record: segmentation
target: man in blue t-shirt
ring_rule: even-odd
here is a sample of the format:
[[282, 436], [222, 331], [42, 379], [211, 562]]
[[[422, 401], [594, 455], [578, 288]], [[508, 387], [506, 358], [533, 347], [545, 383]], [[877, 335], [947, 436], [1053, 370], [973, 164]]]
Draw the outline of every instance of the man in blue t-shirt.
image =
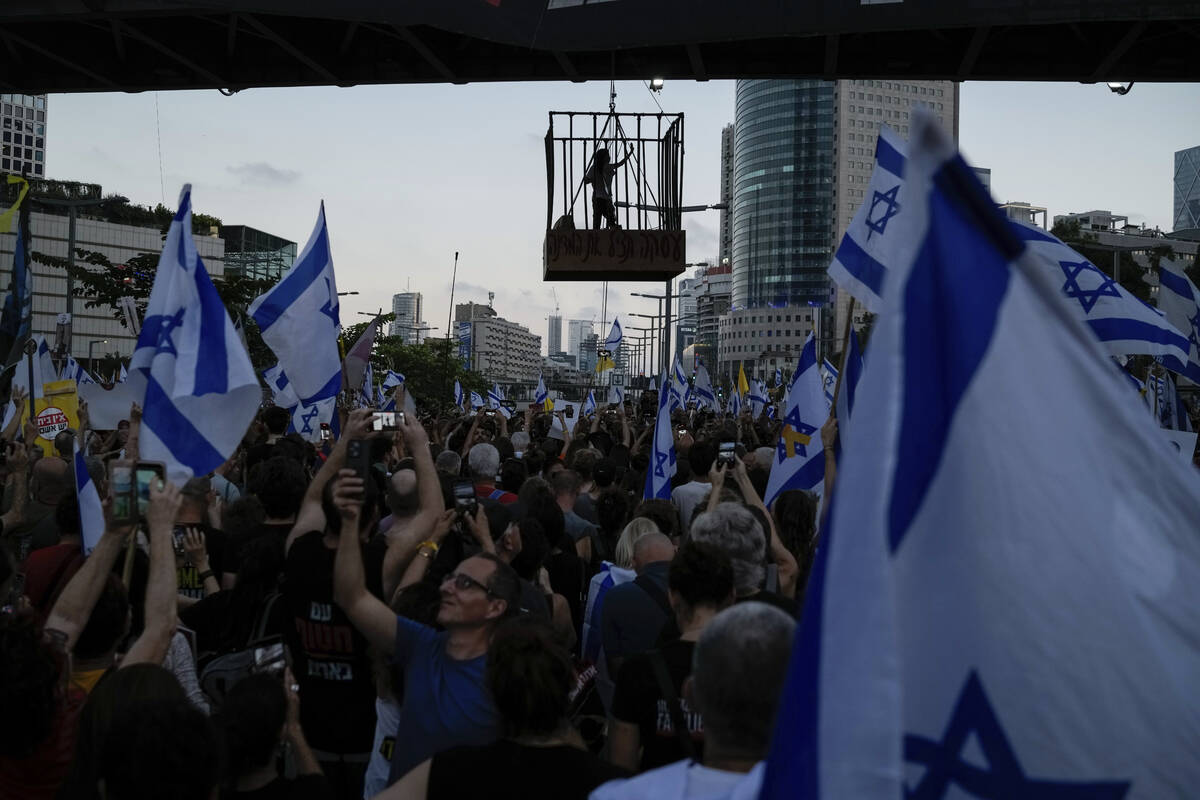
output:
[[[373, 646], [385, 652], [394, 648], [394, 660], [404, 671], [404, 696], [395, 741], [389, 784], [437, 753], [456, 746], [489, 744], [499, 736], [499, 718], [484, 683], [488, 646], [496, 625], [519, 612], [521, 587], [516, 572], [492, 553], [484, 552], [464, 560], [443, 580], [437, 622], [444, 630], [440, 632], [403, 617], [399, 617], [365, 588], [361, 553], [357, 547], [339, 547], [335, 569], [335, 599], [352, 622]], [[346, 526], [361, 512], [361, 479], [343, 469], [334, 488], [334, 498]], [[482, 513], [478, 518], [467, 523], [487, 529]]]

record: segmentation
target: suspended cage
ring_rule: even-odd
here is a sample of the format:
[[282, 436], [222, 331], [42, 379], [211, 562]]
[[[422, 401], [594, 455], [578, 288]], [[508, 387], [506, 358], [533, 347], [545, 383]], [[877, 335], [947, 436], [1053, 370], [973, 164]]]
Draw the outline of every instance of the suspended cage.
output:
[[685, 263], [685, 233], [681, 227], [684, 141], [684, 114], [650, 113], [621, 113], [610, 112], [550, 112], [545, 144], [548, 201], [544, 250], [544, 279], [553, 280], [665, 281], [682, 273]]

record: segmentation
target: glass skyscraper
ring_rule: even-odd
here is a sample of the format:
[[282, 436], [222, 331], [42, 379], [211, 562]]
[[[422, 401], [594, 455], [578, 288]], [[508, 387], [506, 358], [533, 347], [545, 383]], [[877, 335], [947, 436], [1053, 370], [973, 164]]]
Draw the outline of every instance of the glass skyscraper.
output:
[[736, 89], [732, 231], [732, 306], [735, 310], [826, 302], [828, 295], [826, 272], [831, 254], [834, 218], [835, 84], [817, 80], [739, 80]]
[[1173, 230], [1200, 229], [1200, 146], [1190, 148], [1175, 152], [1174, 187], [1174, 215]]

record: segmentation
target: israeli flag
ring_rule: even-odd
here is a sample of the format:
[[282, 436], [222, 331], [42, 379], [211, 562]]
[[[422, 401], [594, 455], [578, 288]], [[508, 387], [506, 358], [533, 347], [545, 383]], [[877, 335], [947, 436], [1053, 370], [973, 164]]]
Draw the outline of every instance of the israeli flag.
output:
[[471, 406], [473, 410], [476, 409], [483, 408], [485, 404], [484, 400], [477, 392], [473, 391], [470, 394]]
[[767, 395], [766, 390], [761, 381], [755, 379], [750, 382], [750, 391], [747, 399], [750, 405], [752, 416], [757, 419], [762, 413], [767, 403]]
[[[1200, 675], [1200, 473], [1178, 467], [1178, 457], [1130, 397], [1103, 348], [1028, 246], [1019, 238], [931, 116], [922, 113], [915, 121], [904, 231], [896, 231], [889, 281], [858, 400], [855, 436], [848, 443], [812, 576], [764, 779], [761, 798], [1145, 798], [1190, 797], [1200, 783], [1200, 725], [1194, 676]], [[980, 446], [986, 431], [1019, 431], [1020, 447]]]
[[488, 407], [495, 410], [507, 419], [512, 415], [502, 403], [504, 399], [504, 394], [497, 382], [492, 389], [488, 390]]
[[782, 371], [781, 367], [777, 367], [775, 372], [774, 383], [774, 387], [778, 387], [782, 386], [783, 379], [782, 376]]
[[742, 405], [742, 395], [735, 390], [730, 395], [728, 406], [728, 413], [734, 417], [735, 419], [740, 416]]
[[652, 441], [652, 445], [644, 490], [644, 499], [662, 499], [669, 500], [671, 495], [671, 480], [676, 471], [676, 454], [667, 391], [659, 394], [658, 408]]
[[1186, 274], [1184, 265], [1163, 257], [1159, 262], [1158, 275], [1160, 283], [1157, 302], [1158, 308], [1165, 316], [1167, 322], [1175, 328], [1186, 333], [1186, 340], [1182, 355], [1175, 353], [1163, 353], [1162, 362], [1165, 367], [1196, 382], [1200, 382], [1200, 292]]
[[[123, 364], [121, 364], [119, 376], [117, 383], [123, 383], [127, 382], [128, 378], [128, 372], [126, 366]], [[244, 345], [241, 349], [245, 350]], [[239, 337], [239, 345], [241, 341]]]
[[614, 318], [610, 332], [604, 343], [604, 349], [611, 351], [615, 354], [621, 344], [623, 337], [623, 331], [618, 319]]
[[337, 342], [341, 332], [337, 291], [324, 210], [322, 203], [313, 233], [293, 265], [277, 284], [250, 304], [249, 313], [259, 325], [263, 339], [279, 359], [298, 397], [307, 404], [337, 395], [341, 390], [342, 374]]
[[534, 403], [544, 409], [548, 396], [548, 391], [543, 377], [540, 374], [538, 382], [535, 392], [535, 396]]
[[[1116, 281], [1051, 234], [1035, 226], [1014, 221], [1009, 223], [1050, 279], [1058, 285], [1070, 308], [1113, 355], [1146, 354], [1165, 357], [1167, 367], [1186, 375], [1191, 368], [1195, 379], [1200, 381], [1200, 358], [1189, 368], [1189, 339], [1180, 331], [1192, 331], [1186, 319], [1167, 312], [1165, 317], [1124, 289]], [[866, 196], [871, 199], [862, 204], [839, 246], [828, 273], [839, 288], [849, 292], [874, 313], [880, 306], [880, 294], [888, 273], [898, 267], [889, 231], [903, 226], [908, 207], [905, 198], [905, 144], [892, 130], [882, 127], [876, 148], [876, 167]], [[1158, 306], [1166, 312], [1162, 298], [1170, 292], [1171, 277], [1164, 279]]]
[[887, 126], [881, 126], [875, 152], [875, 168], [863, 202], [859, 208], [838, 247], [828, 271], [829, 276], [837, 286], [859, 300], [869, 311], [877, 313], [881, 305], [881, 296], [892, 250], [886, 235], [889, 225], [906, 207], [904, 174], [905, 158], [905, 143], [899, 135]]
[[827, 359], [823, 359], [821, 370], [821, 375], [823, 388], [826, 398], [828, 407], [832, 408], [837, 380], [839, 372], [837, 368]]
[[289, 409], [297, 407], [300, 401], [283, 370], [281, 365], [278, 363], [263, 371], [263, 377], [273, 396], [273, 401], [276, 406]]
[[674, 359], [669, 381], [664, 381], [664, 385], [669, 387], [670, 412], [685, 406], [690, 387], [688, 379], [677, 354]]
[[838, 437], [839, 443], [843, 444], [848, 441], [848, 435], [857, 393], [857, 387], [863, 371], [863, 359], [859, 348], [857, 333], [851, 329], [849, 338], [848, 349], [845, 364], [845, 372], [837, 399], [836, 417], [838, 421]]
[[65, 363], [60, 376], [60, 380], [72, 380], [79, 384], [96, 384], [95, 380], [89, 374], [72, 356], [68, 356]]
[[694, 376], [694, 383], [693, 392], [698, 405], [714, 410], [718, 408], [717, 398], [706, 367], [701, 364], [696, 369]]
[[622, 387], [617, 385], [610, 385], [608, 394], [607, 403], [615, 405], [622, 405], [624, 402], [624, 393]]
[[[34, 334], [31, 338], [37, 345], [36, 350], [33, 356], [23, 355], [14, 367], [12, 385], [22, 387], [26, 392], [28, 396], [36, 400], [44, 397], [44, 384], [55, 381], [59, 375], [54, 366], [50, 348], [42, 334]], [[32, 386], [30, 386], [30, 365], [32, 361], [32, 368]]]
[[586, 416], [590, 416], [596, 414], [596, 402], [593, 390], [589, 390], [587, 397], [584, 402], [582, 412]]
[[456, 407], [461, 408], [464, 401], [464, 392], [459, 380], [456, 380], [454, 386], [454, 403]]
[[337, 405], [337, 397], [333, 396], [308, 403], [299, 402], [292, 410], [292, 430], [300, 435], [308, 441], [315, 443], [320, 442], [322, 424], [327, 425], [334, 430]]
[[771, 421], [775, 421], [777, 417], [777, 407], [775, 403], [767, 404], [766, 413], [767, 419]]
[[74, 443], [74, 454], [73, 458], [75, 481], [80, 518], [83, 555], [88, 556], [99, 542], [105, 530], [106, 525], [101, 500], [96, 486], [88, 472], [83, 452], [79, 449], [78, 436]]
[[788, 396], [785, 414], [769, 476], [764, 502], [769, 508], [782, 491], [796, 489], [821, 492], [823, 488], [825, 460], [820, 428], [829, 416], [817, 364], [815, 340], [810, 332], [805, 344], [796, 369], [797, 375]]
[[406, 382], [405, 376], [402, 374], [389, 369], [381, 385], [383, 390], [390, 394], [394, 388]]
[[376, 398], [373, 376], [373, 368], [369, 361], [367, 361], [363, 375], [363, 380], [359, 395], [359, 407], [368, 407], [372, 406]]
[[232, 457], [261, 404], [262, 395], [254, 368], [198, 255], [192, 235], [191, 186], [185, 185], [161, 255], [131, 366], [145, 384], [139, 451], [144, 459], [166, 462], [169, 479], [180, 485], [193, 475], [208, 473]]

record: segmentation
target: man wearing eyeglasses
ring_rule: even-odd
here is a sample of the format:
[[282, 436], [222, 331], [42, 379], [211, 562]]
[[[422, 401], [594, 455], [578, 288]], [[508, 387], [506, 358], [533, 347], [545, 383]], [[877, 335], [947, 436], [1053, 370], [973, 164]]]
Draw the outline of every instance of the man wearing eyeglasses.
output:
[[[404, 694], [388, 783], [392, 783], [437, 752], [461, 745], [487, 745], [499, 735], [499, 719], [484, 682], [488, 647], [495, 626], [520, 610], [520, 583], [517, 574], [494, 554], [487, 551], [463, 560], [441, 583], [437, 622], [444, 630], [440, 632], [396, 614], [366, 589], [360, 549], [342, 541], [335, 563], [335, 600], [370, 643], [384, 652], [394, 652], [393, 660], [404, 669]], [[335, 481], [334, 499], [345, 525], [358, 525], [363, 483], [352, 471], [343, 469]], [[403, 423], [404, 438], [419, 438], [415, 423]]]

